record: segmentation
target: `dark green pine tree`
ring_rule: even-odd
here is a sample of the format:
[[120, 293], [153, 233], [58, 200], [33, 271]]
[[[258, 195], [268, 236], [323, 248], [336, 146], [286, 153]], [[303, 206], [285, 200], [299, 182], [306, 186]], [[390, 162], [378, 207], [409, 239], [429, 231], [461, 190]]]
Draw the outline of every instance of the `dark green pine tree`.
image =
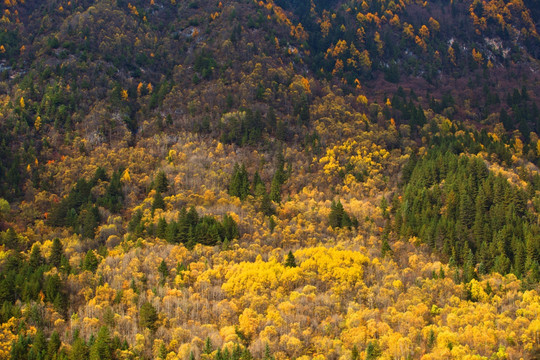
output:
[[187, 239], [185, 245], [189, 250], [192, 250], [197, 243], [194, 230], [193, 227], [189, 227], [189, 230], [186, 239]]
[[469, 282], [475, 278], [476, 278], [476, 276], [474, 264], [474, 256], [471, 250], [469, 248], [468, 252], [464, 266], [464, 282], [468, 283]]
[[258, 171], [256, 171], [254, 175], [253, 181], [252, 183], [251, 190], [253, 194], [257, 195], [258, 188], [264, 187], [264, 184], [260, 176]]
[[168, 226], [167, 222], [164, 217], [161, 217], [158, 221], [157, 227], [156, 230], [156, 236], [162, 239], [166, 239], [167, 227]]
[[217, 244], [222, 240], [219, 231], [219, 223], [215, 223], [210, 225], [206, 231], [205, 237], [207, 238], [207, 243], [202, 242], [204, 245], [208, 245], [212, 246]]
[[157, 328], [158, 313], [154, 307], [150, 302], [145, 302], [141, 307], [139, 311], [139, 325], [143, 328], [147, 328], [154, 332]]
[[59, 335], [55, 330], [52, 334], [47, 346], [47, 359], [55, 359], [59, 349], [60, 349], [61, 345], [61, 343]]
[[358, 349], [356, 345], [354, 345], [352, 350], [351, 353], [351, 360], [359, 360], [360, 358], [360, 354]]
[[32, 248], [29, 259], [29, 265], [32, 270], [35, 270], [41, 266], [44, 262], [44, 260], [41, 254], [40, 247], [37, 243], [35, 243]]
[[98, 183], [98, 181], [107, 181], [108, 179], [105, 169], [101, 167], [98, 167], [95, 172], [93, 177], [90, 182], [91, 182], [92, 185], [94, 185]]
[[12, 344], [10, 355], [10, 360], [23, 360], [27, 359], [27, 353], [30, 346], [30, 337], [26, 337], [22, 335], [19, 335], [18, 340]]
[[435, 333], [434, 333], [433, 329], [430, 329], [430, 333], [429, 331], [427, 342], [428, 348], [432, 348], [435, 343], [436, 339]]
[[337, 228], [342, 226], [343, 217], [345, 212], [343, 206], [339, 200], [336, 202], [333, 201], [331, 205], [331, 209], [329, 217], [329, 225], [334, 228]]
[[58, 291], [53, 302], [54, 309], [60, 314], [64, 316], [67, 314], [67, 310], [69, 305], [68, 302], [68, 296], [61, 290], [59, 291]]
[[485, 241], [485, 221], [484, 219], [485, 215], [485, 211], [481, 209], [480, 210], [477, 205], [477, 209], [476, 209], [474, 221], [472, 229], [473, 235], [473, 241], [476, 245], [477, 246], [483, 242]]
[[501, 274], [507, 274], [510, 269], [511, 262], [510, 261], [506, 255], [507, 254], [499, 254], [495, 259], [494, 264], [492, 270], [500, 273]]
[[540, 256], [539, 255], [538, 248], [540, 247], [540, 243], [539, 239], [532, 234], [528, 233], [525, 240], [526, 240], [525, 244], [526, 252], [526, 264], [525, 266], [527, 270], [531, 269], [534, 263], [538, 264]]
[[165, 203], [163, 197], [159, 191], [156, 191], [154, 195], [152, 206], [151, 210], [154, 211], [157, 209], [165, 209]]
[[474, 206], [471, 198], [469, 189], [463, 188], [460, 189], [460, 204], [459, 202], [460, 219], [459, 219], [461, 223], [465, 228], [470, 229], [473, 224], [475, 215], [474, 212]]
[[281, 201], [281, 188], [282, 184], [280, 180], [281, 176], [276, 172], [273, 177], [272, 180], [270, 190], [270, 196], [269, 194], [270, 199], [278, 203]]
[[271, 233], [272, 233], [277, 225], [276, 221], [273, 215], [271, 215], [270, 217], [269, 215], [268, 226], [269, 228]]
[[55, 299], [61, 287], [61, 283], [60, 278], [57, 273], [56, 275], [49, 276], [47, 277], [45, 282], [44, 287], [46, 298], [47, 301], [52, 303]]
[[95, 272], [98, 266], [99, 262], [93, 250], [88, 250], [88, 251], [83, 261], [83, 267], [82, 265], [83, 270], [87, 270], [93, 272]]
[[117, 212], [121, 209], [124, 196], [122, 189], [122, 185], [121, 180], [122, 172], [118, 170], [114, 172], [108, 186], [105, 194], [103, 198], [99, 199], [99, 203], [113, 212]]
[[71, 266], [69, 262], [69, 261], [65, 255], [62, 255], [61, 260], [61, 262], [59, 270], [63, 273], [67, 275], [71, 273]]
[[63, 254], [63, 247], [59, 239], [55, 238], [52, 245], [51, 254], [49, 258], [49, 264], [50, 264], [58, 268], [60, 267], [61, 262]]
[[212, 353], [214, 349], [211, 341], [209, 337], [207, 337], [205, 343], [204, 347], [203, 348], [203, 353], [208, 355]]
[[158, 271], [160, 275], [161, 279], [160, 278], [160, 283], [164, 284], [166, 280], [169, 275], [169, 271], [166, 263], [163, 259], [158, 268]]
[[339, 225], [343, 228], [351, 228], [353, 223], [352, 219], [351, 218], [348, 214], [347, 212], [343, 211], [343, 215], [341, 221], [341, 225]]
[[41, 329], [38, 329], [33, 341], [32, 346], [28, 354], [29, 359], [45, 359], [47, 347], [47, 341], [43, 332]]
[[275, 358], [276, 357], [272, 356], [270, 348], [268, 344], [266, 342], [265, 349], [263, 360], [275, 360]]
[[199, 222], [199, 216], [194, 206], [191, 206], [189, 210], [185, 216], [186, 223], [188, 226], [193, 228], [196, 227]]
[[262, 183], [258, 183], [253, 192], [256, 198], [262, 198], [267, 191], [266, 186]]
[[154, 188], [157, 192], [164, 193], [168, 190], [168, 186], [169, 184], [166, 176], [164, 172], [160, 170], [157, 174], [155, 179], [154, 182]]
[[179, 226], [177, 222], [171, 221], [167, 226], [165, 234], [165, 238], [167, 242], [172, 243], [177, 243], [180, 241], [179, 236]]
[[78, 217], [77, 224], [78, 231], [84, 238], [93, 239], [95, 236], [95, 231], [98, 225], [99, 217], [99, 213], [97, 207], [93, 206], [88, 206], [82, 210]]
[[366, 349], [366, 360], [373, 360], [379, 358], [381, 354], [381, 350], [379, 345], [378, 342], [374, 341], [373, 342], [369, 342]]
[[18, 249], [20, 244], [19, 245], [19, 240], [17, 235], [13, 228], [10, 227], [5, 233], [2, 237], [2, 243], [7, 247], [11, 249]]
[[225, 214], [222, 221], [223, 233], [223, 239], [233, 240], [234, 239], [239, 238], [239, 233], [237, 224], [233, 218], [229, 214]]
[[136, 232], [139, 227], [140, 226], [143, 215], [142, 210], [139, 209], [133, 214], [129, 223], [128, 224], [128, 230], [131, 232]]
[[524, 267], [526, 262], [525, 247], [522, 241], [520, 240], [515, 239], [513, 242], [513, 248], [514, 258], [513, 271], [515, 275], [520, 279], [524, 272]]
[[238, 197], [243, 201], [249, 194], [250, 185], [249, 180], [248, 174], [244, 164], [241, 166], [235, 164], [233, 172], [229, 186], [229, 195]]
[[295, 267], [297, 266], [295, 257], [294, 256], [292, 252], [293, 251], [289, 251], [286, 259], [285, 266], [288, 267]]
[[260, 210], [264, 215], [269, 216], [273, 215], [275, 211], [272, 202], [270, 195], [265, 191], [264, 191], [262, 195], [261, 200]]
[[85, 342], [85, 341], [78, 337], [73, 341], [73, 342], [69, 356], [69, 360], [84, 360], [88, 359], [88, 352], [89, 354], [88, 348]]
[[165, 360], [167, 356], [167, 349], [164, 343], [163, 342], [160, 346], [159, 351], [159, 355], [158, 353], [159, 358]]
[[176, 237], [176, 241], [184, 244], [188, 242], [189, 238], [189, 232], [191, 227], [190, 222], [194, 220], [188, 219], [186, 208], [182, 208], [178, 217], [178, 223], [171, 222], [171, 224], [175, 224], [177, 233]]
[[392, 250], [387, 240], [385, 238], [382, 243], [381, 250], [381, 254], [384, 258], [386, 255], [387, 254], [392, 254]]
[[98, 335], [95, 341], [92, 345], [90, 351], [90, 360], [112, 360], [113, 358], [111, 346], [111, 341], [109, 332], [108, 327], [104, 326], [99, 329]]
[[383, 195], [381, 200], [380, 207], [382, 211], [383, 216], [385, 219], [389, 218], [388, 207], [388, 202], [385, 196]]

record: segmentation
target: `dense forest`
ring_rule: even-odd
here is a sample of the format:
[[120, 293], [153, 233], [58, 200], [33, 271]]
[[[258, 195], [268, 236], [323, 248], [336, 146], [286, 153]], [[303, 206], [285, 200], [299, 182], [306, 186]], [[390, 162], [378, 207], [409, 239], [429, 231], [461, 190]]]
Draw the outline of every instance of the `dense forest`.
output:
[[176, 359], [298, 359], [540, 359], [540, 17], [538, 0], [229, 0], [4, 0], [0, 5], [0, 359], [57, 360]]

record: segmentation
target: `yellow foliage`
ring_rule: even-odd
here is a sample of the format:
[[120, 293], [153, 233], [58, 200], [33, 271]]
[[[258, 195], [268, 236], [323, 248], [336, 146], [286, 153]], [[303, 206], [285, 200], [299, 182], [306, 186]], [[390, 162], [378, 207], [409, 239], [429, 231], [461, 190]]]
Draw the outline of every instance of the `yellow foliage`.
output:
[[415, 42], [424, 52], [427, 51], [427, 45], [423, 38], [416, 36], [415, 38]]
[[522, 156], [523, 154], [523, 147], [524, 147], [523, 143], [520, 138], [516, 136], [514, 140], [514, 149], [517, 156]]
[[302, 84], [306, 93], [309, 94], [311, 93], [311, 89], [310, 87], [309, 80], [305, 77], [302, 76], [300, 81], [301, 81]]
[[485, 302], [488, 298], [488, 296], [484, 290], [483, 287], [477, 280], [474, 279], [470, 281], [469, 286], [470, 286], [471, 298], [476, 301], [480, 301]]
[[381, 38], [379, 32], [375, 32], [374, 38], [374, 42], [375, 41], [378, 53], [382, 56], [383, 53], [384, 43]]
[[18, 336], [18, 320], [12, 316], [8, 321], [0, 325], [0, 359], [9, 359], [11, 350], [12, 343], [17, 340]]
[[412, 39], [414, 39], [414, 28], [411, 24], [405, 23], [404, 22], [403, 29], [403, 33], [408, 37]]
[[473, 58], [477, 63], [481, 65], [483, 62], [484, 61], [483, 56], [480, 52], [476, 51], [477, 50], [473, 48], [472, 50], [472, 54]]
[[139, 13], [136, 7], [132, 5], [130, 4], [132, 3], [128, 3], [128, 7], [133, 15], [138, 16], [139, 14]]
[[429, 29], [424, 25], [423, 24], [419, 31], [420, 36], [424, 39], [429, 37], [430, 35]]
[[332, 56], [334, 57], [338, 57], [342, 55], [348, 48], [347, 42], [344, 40], [339, 40], [335, 46], [330, 48], [329, 50]]
[[455, 66], [457, 65], [456, 62], [455, 52], [453, 48], [453, 47], [450, 46], [448, 49], [448, 56], [452, 64]]
[[127, 183], [131, 182], [131, 178], [130, 173], [128, 168], [126, 168], [126, 169], [122, 175], [121, 180], [122, 182]]
[[399, 28], [401, 25], [399, 17], [396, 13], [389, 22], [393, 27]]
[[293, 36], [298, 40], [303, 42], [308, 40], [308, 34], [304, 29], [301, 23], [300, 23], [296, 26], [291, 26], [291, 36]]
[[387, 150], [375, 144], [363, 144], [350, 139], [340, 145], [336, 145], [331, 148], [327, 148], [325, 156], [320, 158], [319, 163], [324, 165], [323, 167], [325, 174], [333, 176], [338, 176], [340, 172], [346, 171], [346, 167], [351, 168], [353, 173], [361, 173], [366, 172], [369, 174], [374, 174], [382, 170], [383, 164], [390, 155]]
[[326, 37], [328, 34], [331, 27], [331, 23], [329, 19], [324, 19], [326, 20], [321, 21], [320, 25], [321, 31], [323, 35], [323, 37]]
[[332, 73], [335, 76], [340, 73], [343, 69], [344, 65], [342, 60], [341, 59], [337, 59]]
[[440, 29], [440, 25], [438, 21], [431, 17], [429, 19], [429, 23], [430, 27], [433, 32], [438, 32]]
[[251, 337], [257, 332], [257, 329], [261, 320], [261, 315], [258, 314], [253, 310], [247, 307], [239, 317], [239, 326], [241, 330], [246, 336]]

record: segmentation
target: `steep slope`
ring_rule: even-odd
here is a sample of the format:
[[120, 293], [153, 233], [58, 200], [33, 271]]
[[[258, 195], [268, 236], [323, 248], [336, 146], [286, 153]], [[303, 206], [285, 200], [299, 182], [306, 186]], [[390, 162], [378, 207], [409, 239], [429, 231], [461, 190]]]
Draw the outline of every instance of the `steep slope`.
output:
[[538, 358], [540, 261], [540, 139], [537, 13], [536, 1], [292, 1], [58, 0], [36, 1], [6, 0], [0, 6], [0, 290], [0, 359], [62, 359], [213, 359]]

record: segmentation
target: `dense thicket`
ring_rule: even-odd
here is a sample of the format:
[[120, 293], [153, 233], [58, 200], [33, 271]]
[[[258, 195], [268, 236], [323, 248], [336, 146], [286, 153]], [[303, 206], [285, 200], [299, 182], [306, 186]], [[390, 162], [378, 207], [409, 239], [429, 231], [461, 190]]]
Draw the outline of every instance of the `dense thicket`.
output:
[[228, 242], [238, 238], [239, 234], [237, 225], [233, 218], [229, 215], [225, 214], [221, 222], [210, 216], [200, 216], [193, 206], [189, 210], [183, 209], [181, 210], [177, 220], [168, 222], [163, 218], [160, 219], [155, 230], [155, 234], [171, 243], [181, 243], [191, 248], [198, 243], [205, 245], [215, 245], [224, 242]]
[[121, 0], [4, 0], [0, 6], [0, 359], [102, 359], [293, 359], [540, 358], [538, 309], [540, 177], [539, 43], [537, 0], [392, 1], [284, 0], [239, 1]]
[[496, 271], [503, 274], [512, 272], [521, 277], [530, 275], [533, 279], [538, 280], [539, 273], [540, 237], [540, 228], [537, 224], [535, 215], [529, 211], [527, 190], [509, 183], [507, 178], [490, 171], [482, 159], [434, 149], [425, 156], [408, 165], [408, 169], [412, 169], [410, 174], [405, 177], [404, 196], [395, 209], [394, 229], [399, 236], [418, 236], [436, 251], [445, 255], [451, 263], [463, 266], [465, 273], [465, 281], [469, 281], [479, 273], [483, 274], [489, 271]]
[[[122, 206], [123, 194], [121, 188], [121, 171], [115, 171], [109, 179], [104, 169], [98, 168], [95, 173], [94, 177], [89, 181], [82, 179], [78, 180], [73, 188], [66, 197], [62, 199], [47, 218], [48, 223], [53, 226], [71, 226], [75, 232], [79, 233], [85, 238], [93, 239], [95, 235], [95, 230], [100, 221], [98, 206], [102, 206], [114, 212], [118, 212]], [[108, 181], [105, 193], [101, 196], [97, 196], [92, 193], [92, 189], [101, 181]]]

